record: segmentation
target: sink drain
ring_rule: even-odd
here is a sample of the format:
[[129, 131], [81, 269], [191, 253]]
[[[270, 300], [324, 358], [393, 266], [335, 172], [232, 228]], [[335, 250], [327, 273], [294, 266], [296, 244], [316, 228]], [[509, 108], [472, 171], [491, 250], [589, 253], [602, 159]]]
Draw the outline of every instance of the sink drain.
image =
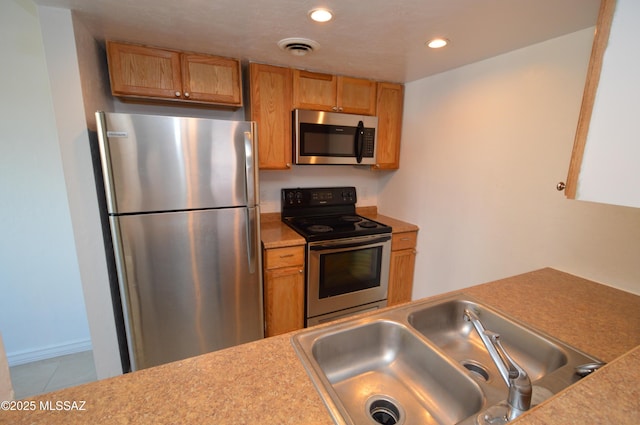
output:
[[375, 423], [385, 425], [398, 425], [404, 423], [404, 416], [401, 408], [395, 400], [385, 396], [374, 396], [369, 399], [367, 403], [366, 410]]
[[490, 377], [486, 367], [477, 362], [469, 360], [464, 360], [466, 361], [461, 362], [464, 367], [471, 372], [474, 377], [482, 380], [488, 382]]

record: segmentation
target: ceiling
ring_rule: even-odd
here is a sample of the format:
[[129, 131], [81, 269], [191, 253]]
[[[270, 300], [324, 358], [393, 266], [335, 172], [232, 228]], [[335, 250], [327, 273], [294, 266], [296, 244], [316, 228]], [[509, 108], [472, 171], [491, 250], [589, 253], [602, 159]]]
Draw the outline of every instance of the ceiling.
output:
[[[100, 42], [109, 39], [147, 44], [154, 46], [240, 58], [246, 60], [395, 82], [408, 82], [595, 25], [600, 0], [268, 0], [34, 0], [40, 5], [72, 9], [75, 15]], [[310, 38], [320, 44], [320, 48], [304, 56], [295, 56], [278, 48], [277, 41], [290, 37]], [[323, 25], [312, 21], [306, 16], [309, 10], [320, 6], [330, 8], [336, 17]], [[440, 51], [425, 48], [425, 42], [435, 36], [442, 36], [451, 40], [450, 45]]]

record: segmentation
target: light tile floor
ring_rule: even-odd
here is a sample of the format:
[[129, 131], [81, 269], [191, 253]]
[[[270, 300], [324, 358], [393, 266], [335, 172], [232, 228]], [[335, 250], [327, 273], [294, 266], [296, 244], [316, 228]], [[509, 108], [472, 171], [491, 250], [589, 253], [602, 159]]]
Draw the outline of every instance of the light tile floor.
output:
[[16, 400], [41, 394], [60, 389], [69, 387], [97, 380], [92, 351], [84, 352], [62, 356], [26, 364], [10, 367], [10, 372]]

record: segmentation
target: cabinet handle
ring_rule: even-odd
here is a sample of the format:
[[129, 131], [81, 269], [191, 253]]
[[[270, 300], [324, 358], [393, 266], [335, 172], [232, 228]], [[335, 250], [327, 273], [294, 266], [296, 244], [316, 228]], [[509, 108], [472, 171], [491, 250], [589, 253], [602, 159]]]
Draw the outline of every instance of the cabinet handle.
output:
[[181, 92], [180, 91], [176, 91], [175, 94], [176, 97], [180, 97], [181, 96]]
[[184, 95], [185, 98], [189, 98], [190, 96], [189, 92], [185, 92]]
[[280, 257], [281, 259], [293, 257], [293, 254], [288, 254], [284, 255], [280, 255]]
[[566, 185], [564, 182], [559, 182], [558, 184], [557, 182], [556, 189], [559, 191], [563, 191], [565, 189]]

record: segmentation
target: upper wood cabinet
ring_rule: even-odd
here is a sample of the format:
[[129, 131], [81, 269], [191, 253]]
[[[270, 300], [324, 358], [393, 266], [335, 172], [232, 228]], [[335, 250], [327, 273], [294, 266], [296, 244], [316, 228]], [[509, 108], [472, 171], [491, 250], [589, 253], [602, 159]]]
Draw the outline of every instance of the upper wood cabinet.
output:
[[400, 146], [404, 96], [404, 86], [400, 84], [384, 83], [378, 83], [377, 96], [377, 107], [378, 125], [376, 161], [375, 168], [382, 169], [399, 169]]
[[181, 54], [183, 94], [184, 98], [189, 100], [237, 106], [242, 106], [241, 73], [239, 60], [199, 54]]
[[337, 99], [337, 103], [338, 107], [341, 112], [365, 115], [376, 115], [376, 99], [377, 83], [374, 81], [349, 77], [338, 76]]
[[376, 82], [370, 80], [305, 71], [295, 69], [293, 73], [293, 108], [349, 113], [365, 115], [376, 115]]
[[292, 102], [292, 69], [255, 63], [251, 63], [249, 67], [250, 79], [250, 88], [249, 92], [250, 102], [249, 119], [258, 122], [258, 152], [259, 168], [275, 170], [280, 169], [287, 169], [291, 168], [292, 152], [291, 118]]
[[114, 96], [216, 104], [237, 107], [242, 107], [242, 96], [240, 70], [240, 64], [238, 60], [208, 55], [181, 52], [139, 45], [107, 41], [107, 54], [112, 93]]
[[565, 191], [567, 198], [634, 207], [640, 207], [640, 170], [637, 165], [640, 154], [640, 129], [637, 118], [638, 102], [640, 98], [640, 86], [637, 79], [640, 74], [640, 52], [635, 45], [640, 36], [640, 28], [637, 23], [640, 19], [640, 11], [637, 0], [602, 0], [592, 50]]

